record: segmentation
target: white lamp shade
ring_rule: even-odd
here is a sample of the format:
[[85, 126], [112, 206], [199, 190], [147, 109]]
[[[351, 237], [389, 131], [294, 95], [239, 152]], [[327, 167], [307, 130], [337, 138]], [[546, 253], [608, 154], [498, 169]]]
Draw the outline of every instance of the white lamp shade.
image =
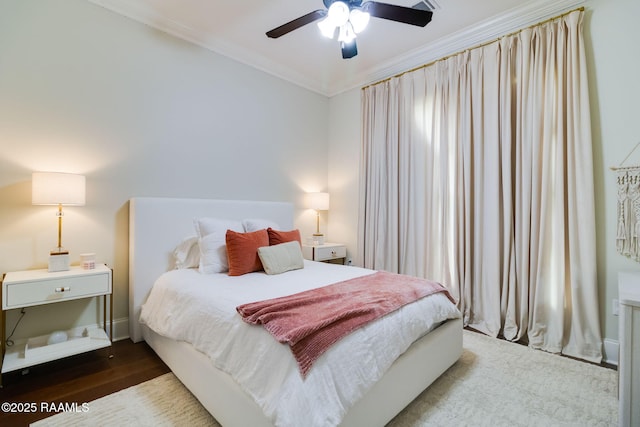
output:
[[37, 205], [75, 205], [80, 206], [85, 205], [86, 183], [85, 176], [67, 173], [49, 172], [34, 172], [32, 175], [32, 204]]
[[316, 193], [308, 193], [307, 198], [308, 196], [308, 207], [317, 211], [324, 210], [329, 210], [330, 197], [329, 193], [323, 192], [318, 192]]

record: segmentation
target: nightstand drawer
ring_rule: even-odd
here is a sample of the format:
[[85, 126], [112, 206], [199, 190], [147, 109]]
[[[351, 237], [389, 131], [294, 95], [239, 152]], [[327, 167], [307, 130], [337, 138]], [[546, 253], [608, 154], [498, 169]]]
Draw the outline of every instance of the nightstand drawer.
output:
[[346, 257], [346, 246], [336, 246], [322, 247], [320, 246], [315, 248], [315, 253], [314, 260], [318, 261], [322, 261], [331, 259], [336, 258], [342, 258]]
[[110, 287], [110, 274], [99, 274], [54, 278], [50, 278], [46, 280], [25, 281], [13, 283], [5, 283], [3, 309], [9, 309], [43, 304], [65, 300], [70, 300], [107, 294], [111, 292]]

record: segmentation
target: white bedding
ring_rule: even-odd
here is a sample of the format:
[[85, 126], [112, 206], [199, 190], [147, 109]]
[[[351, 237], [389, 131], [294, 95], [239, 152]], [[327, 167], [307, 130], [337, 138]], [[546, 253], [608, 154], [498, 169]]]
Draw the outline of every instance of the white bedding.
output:
[[196, 269], [174, 270], [164, 274], [158, 279], [142, 309], [141, 321], [157, 333], [175, 340], [188, 342], [200, 351], [208, 355], [216, 367], [230, 374], [245, 392], [252, 397], [276, 426], [323, 426], [339, 425], [347, 410], [379, 379], [395, 360], [416, 340], [445, 320], [460, 317], [459, 310], [442, 294], [436, 294], [405, 306], [399, 310], [348, 335], [320, 357], [303, 381], [289, 347], [277, 342], [264, 328], [244, 323], [234, 308], [242, 304], [291, 294], [374, 272], [370, 270], [305, 261], [305, 268], [271, 276], [262, 272], [233, 277], [224, 274], [201, 274]]

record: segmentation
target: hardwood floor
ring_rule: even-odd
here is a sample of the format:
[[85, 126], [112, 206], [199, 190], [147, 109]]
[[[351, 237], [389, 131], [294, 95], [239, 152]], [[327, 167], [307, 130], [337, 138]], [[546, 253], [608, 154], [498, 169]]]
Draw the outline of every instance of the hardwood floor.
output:
[[[81, 408], [82, 403], [88, 402], [169, 372], [168, 368], [145, 342], [135, 343], [127, 339], [113, 343], [112, 347], [98, 350], [30, 368], [27, 374], [17, 371], [3, 375], [3, 386], [0, 390], [0, 402], [2, 406], [0, 413], [0, 426], [20, 427], [55, 414], [62, 404], [76, 404]], [[36, 412], [10, 412], [25, 408], [29, 410], [36, 408]]]

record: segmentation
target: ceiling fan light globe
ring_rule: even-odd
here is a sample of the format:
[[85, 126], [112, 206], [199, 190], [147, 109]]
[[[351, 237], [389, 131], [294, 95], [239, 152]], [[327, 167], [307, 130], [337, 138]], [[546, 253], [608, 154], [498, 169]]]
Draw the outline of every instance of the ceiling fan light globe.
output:
[[318, 22], [317, 25], [321, 32], [323, 36], [333, 39], [335, 33], [336, 27], [330, 20], [328, 17]]
[[352, 23], [353, 31], [357, 34], [361, 33], [367, 26], [370, 18], [370, 14], [359, 9], [353, 9], [350, 13], [349, 21]]
[[347, 23], [349, 19], [349, 8], [346, 3], [341, 1], [337, 1], [332, 3], [328, 10], [327, 19], [331, 21], [335, 27], [340, 27]]

